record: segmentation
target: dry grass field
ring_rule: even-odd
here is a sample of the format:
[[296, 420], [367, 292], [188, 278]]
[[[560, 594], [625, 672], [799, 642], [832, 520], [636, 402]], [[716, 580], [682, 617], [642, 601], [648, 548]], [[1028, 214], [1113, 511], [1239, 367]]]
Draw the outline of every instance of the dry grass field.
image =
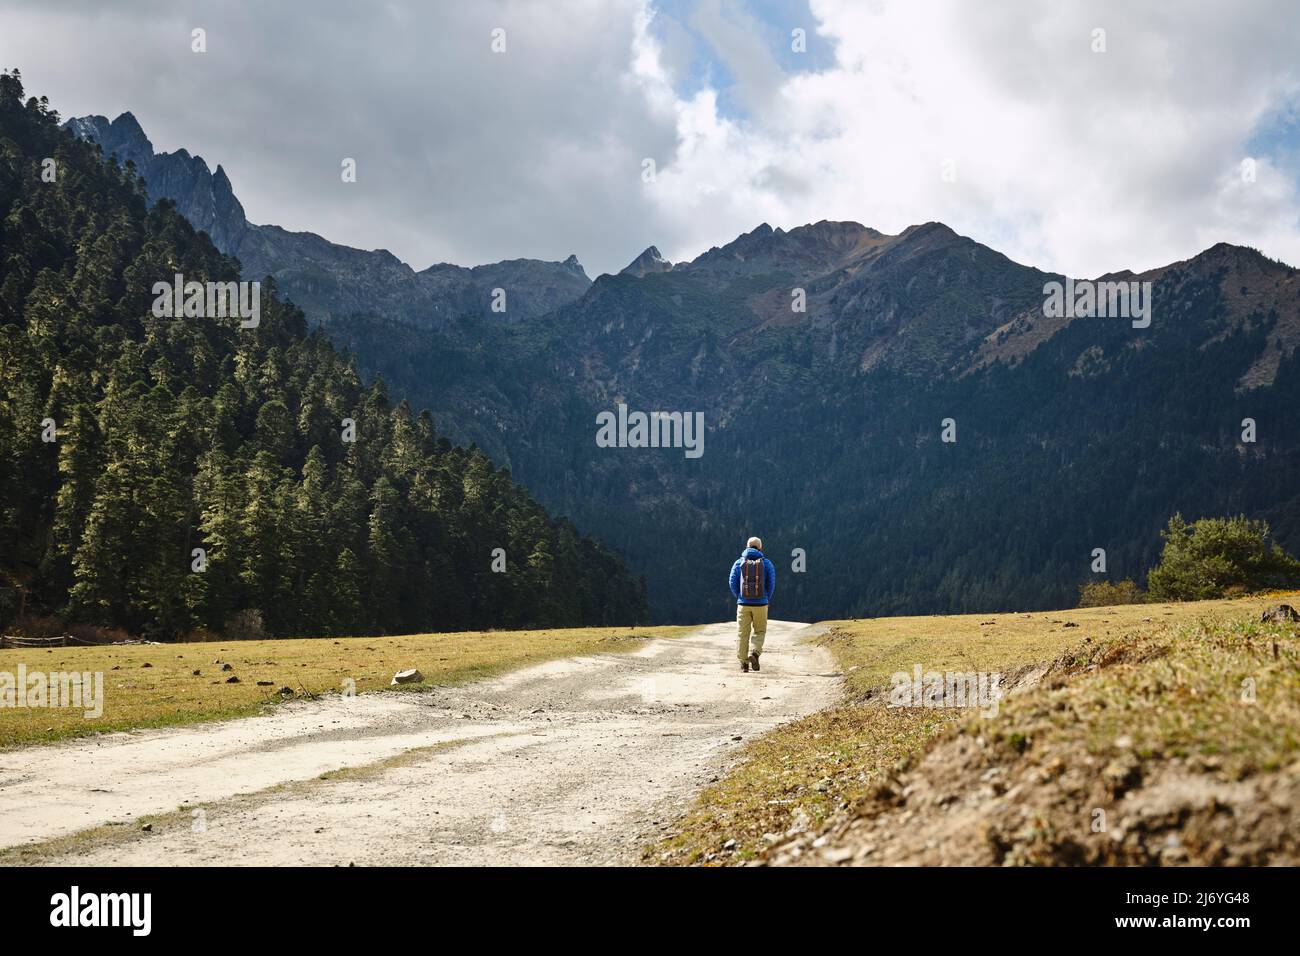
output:
[[0, 674], [17, 676], [20, 664], [30, 673], [86, 672], [103, 674], [103, 713], [89, 720], [83, 710], [69, 707], [0, 707], [0, 747], [51, 741], [103, 732], [182, 724], [251, 715], [284, 699], [353, 690], [357, 693], [387, 690], [396, 671], [413, 668], [422, 672], [424, 683], [402, 685], [394, 690], [461, 683], [515, 668], [566, 656], [634, 650], [648, 637], [677, 637], [690, 629], [683, 627], [618, 627], [539, 630], [438, 633], [383, 637], [284, 639], [178, 644], [145, 644], [0, 650]]

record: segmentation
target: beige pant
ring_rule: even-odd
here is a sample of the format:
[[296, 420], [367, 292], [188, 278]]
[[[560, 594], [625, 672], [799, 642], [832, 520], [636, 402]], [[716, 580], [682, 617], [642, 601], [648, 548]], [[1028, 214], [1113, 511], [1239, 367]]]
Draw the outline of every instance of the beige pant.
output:
[[[767, 629], [768, 609], [767, 605], [743, 605], [737, 604], [738, 640], [737, 651], [739, 660], [747, 660], [751, 651], [755, 654], [762, 654]], [[752, 643], [750, 636], [751, 627], [753, 631]]]

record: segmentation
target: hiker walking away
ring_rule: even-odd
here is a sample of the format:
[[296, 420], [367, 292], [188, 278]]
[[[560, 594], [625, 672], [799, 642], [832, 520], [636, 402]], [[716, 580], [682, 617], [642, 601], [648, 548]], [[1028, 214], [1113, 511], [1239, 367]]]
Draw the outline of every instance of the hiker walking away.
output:
[[768, 605], [775, 588], [775, 569], [773, 563], [763, 555], [761, 538], [751, 536], [741, 556], [732, 567], [729, 581], [731, 590], [737, 602], [738, 645], [737, 652], [742, 672], [760, 671], [760, 656], [763, 650], [768, 620]]

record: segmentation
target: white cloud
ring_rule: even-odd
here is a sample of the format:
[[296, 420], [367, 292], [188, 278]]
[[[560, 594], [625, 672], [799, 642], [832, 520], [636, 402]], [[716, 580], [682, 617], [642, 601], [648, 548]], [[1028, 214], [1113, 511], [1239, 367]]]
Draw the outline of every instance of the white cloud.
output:
[[[386, 247], [419, 269], [440, 259], [468, 264], [521, 256], [560, 259], [575, 251], [584, 262], [612, 268], [648, 244], [639, 175], [643, 155], [671, 162], [675, 140], [671, 101], [656, 106], [629, 77], [639, 0], [569, 0], [563, 3], [355, 3], [350, 0], [319, 0], [308, 5], [217, 2], [104, 5], [78, 2], [57, 10], [37, 0], [0, 0], [0, 65], [21, 67], [29, 91], [47, 95], [63, 116], [133, 111], [158, 150], [186, 149], [224, 167], [251, 220], [320, 233], [331, 240], [365, 248]], [[338, 174], [344, 156], [357, 159], [358, 182], [344, 185]], [[190, 52], [190, 29], [207, 29], [208, 53]], [[491, 52], [491, 30], [506, 30], [506, 53]]]
[[[49, 4], [1, 0], [0, 64], [22, 67], [32, 93], [46, 93], [65, 116], [133, 110], [159, 149], [190, 149], [224, 165], [250, 216], [357, 246], [388, 248], [418, 268], [440, 259], [470, 264], [518, 255], [557, 259], [575, 251], [592, 272], [616, 270], [652, 242], [672, 259], [689, 258], [764, 221], [787, 228], [822, 218], [854, 219], [888, 232], [935, 218], [1026, 263], [1079, 275], [1164, 264], [1223, 240], [1253, 245], [1300, 264], [1300, 205], [1292, 163], [1260, 156], [1256, 183], [1242, 183], [1238, 166], [1261, 122], [1296, 101], [1300, 14], [1285, 0], [1174, 4], [811, 0], [813, 22], [785, 23], [715, 0], [704, 0], [674, 23], [657, 22], [650, 0], [371, 5], [332, 0], [302, 6], [228, 3]], [[783, 38], [795, 25], [808, 27], [834, 48], [834, 60], [817, 69], [788, 75], [755, 38]], [[710, 49], [736, 83], [722, 91], [687, 74], [700, 48]], [[342, 156], [358, 158], [359, 183], [344, 187], [337, 176]], [[191, 27], [208, 29], [209, 54], [189, 53]], [[508, 53], [491, 54], [488, 34], [496, 25], [507, 29]], [[657, 182], [640, 180], [644, 157], [657, 160]], [[1092, 53], [1092, 30], [1106, 29], [1107, 53]], [[956, 182], [941, 178], [946, 160], [955, 164]]]
[[[1300, 209], [1295, 186], [1278, 167], [1262, 161], [1253, 185], [1232, 178], [1260, 121], [1297, 93], [1294, 52], [1300, 45], [1300, 16], [1288, 3], [1151, 5], [1081, 4], [860, 3], [850, 0], [815, 0], [820, 33], [835, 43], [837, 63], [827, 71], [788, 78], [763, 112], [738, 121], [719, 116], [708, 94], [680, 105], [678, 161], [661, 178], [656, 205], [675, 239], [660, 246], [678, 258], [765, 220], [787, 227], [819, 218], [855, 219], [889, 232], [936, 218], [1025, 262], [1082, 276], [1128, 267], [1144, 268], [1183, 258], [1221, 240], [1257, 245], [1274, 256], [1300, 263]], [[1093, 29], [1106, 30], [1106, 53], [1093, 52]], [[951, 160], [957, 181], [946, 183], [940, 173]]]

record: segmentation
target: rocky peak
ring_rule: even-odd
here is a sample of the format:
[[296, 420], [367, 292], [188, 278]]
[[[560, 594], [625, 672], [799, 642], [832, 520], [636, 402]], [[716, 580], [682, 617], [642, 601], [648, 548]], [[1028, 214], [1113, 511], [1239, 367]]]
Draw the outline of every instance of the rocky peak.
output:
[[69, 119], [64, 126], [83, 139], [98, 143], [105, 156], [115, 155], [121, 163], [132, 162], [143, 179], [150, 199], [170, 198], [195, 228], [208, 232], [214, 243], [224, 253], [235, 253], [248, 226], [243, 208], [235, 196], [229, 179], [220, 165], [214, 174], [203, 159], [182, 149], [172, 153], [155, 153], [152, 144], [132, 112], [124, 112], [111, 122], [101, 115]]
[[721, 247], [714, 247], [685, 266], [691, 269], [726, 275], [784, 271], [804, 277], [814, 277], [841, 269], [893, 238], [855, 222], [823, 220], [786, 231], [764, 223]]
[[651, 245], [619, 273], [626, 275], [631, 275], [639, 278], [649, 274], [667, 272], [673, 268], [673, 264], [664, 259], [656, 246]]
[[97, 115], [70, 119], [63, 125], [80, 138], [98, 143], [105, 156], [116, 155], [124, 162], [129, 159], [139, 166], [154, 156], [152, 144], [131, 112], [124, 112], [111, 122], [105, 116]]

